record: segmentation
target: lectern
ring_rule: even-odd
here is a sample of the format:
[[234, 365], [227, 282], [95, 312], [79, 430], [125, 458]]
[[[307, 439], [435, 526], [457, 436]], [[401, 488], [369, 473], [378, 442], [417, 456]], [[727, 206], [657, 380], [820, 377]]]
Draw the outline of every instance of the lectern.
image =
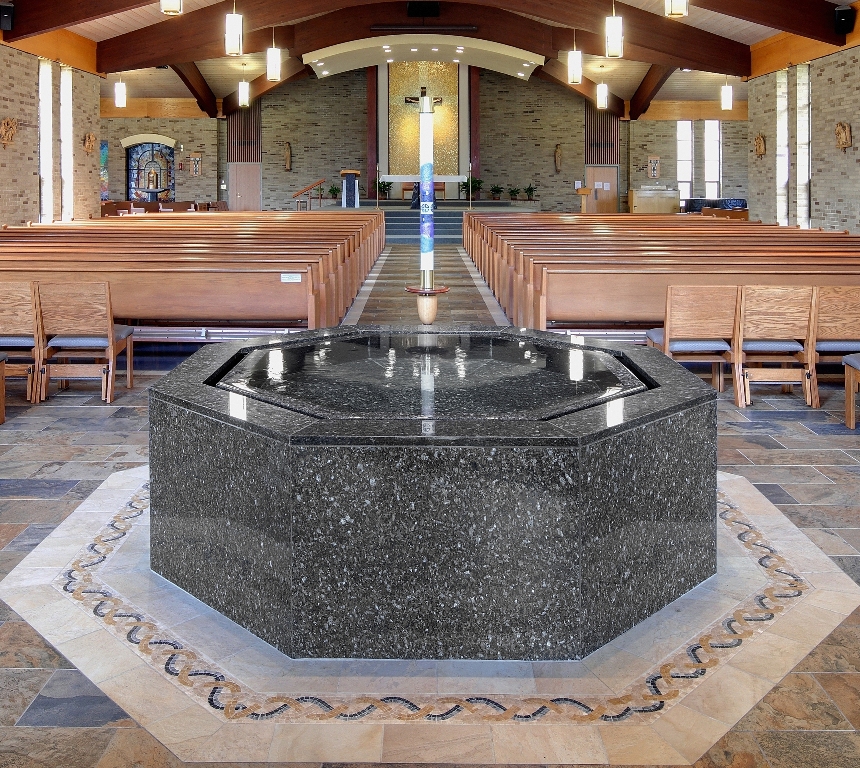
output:
[[358, 179], [361, 174], [359, 170], [346, 169], [339, 172], [342, 179], [342, 207], [347, 208], [359, 208], [359, 184]]

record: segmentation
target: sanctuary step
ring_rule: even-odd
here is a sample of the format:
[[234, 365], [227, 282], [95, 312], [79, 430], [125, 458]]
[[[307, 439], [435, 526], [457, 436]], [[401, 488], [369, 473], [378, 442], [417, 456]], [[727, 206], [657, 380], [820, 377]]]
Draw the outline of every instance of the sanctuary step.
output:
[[[390, 245], [397, 244], [420, 244], [419, 225], [420, 213], [416, 210], [394, 210], [386, 209], [385, 213], [386, 235], [386, 243]], [[446, 210], [440, 207], [436, 210], [434, 218], [435, 240], [437, 244], [450, 244], [457, 245], [462, 243], [462, 224], [463, 212], [456, 210]]]

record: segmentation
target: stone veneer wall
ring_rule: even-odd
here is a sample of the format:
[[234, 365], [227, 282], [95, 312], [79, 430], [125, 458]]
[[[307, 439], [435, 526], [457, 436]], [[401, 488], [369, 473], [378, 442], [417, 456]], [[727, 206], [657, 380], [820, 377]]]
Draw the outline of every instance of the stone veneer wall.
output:
[[[584, 153], [584, 100], [578, 95], [559, 85], [533, 78], [528, 82], [483, 69], [480, 74], [480, 139], [481, 177], [484, 181], [483, 196], [487, 196], [491, 185], [526, 187], [530, 182], [536, 187], [542, 210], [580, 211], [580, 203], [576, 196], [574, 182], [585, 178]], [[557, 144], [562, 144], [562, 171], [556, 174], [553, 154]]]
[[[366, 177], [367, 151], [367, 73], [362, 69], [320, 79], [308, 79], [282, 85], [262, 98], [262, 206], [265, 211], [292, 208], [292, 194], [321, 178], [326, 178], [325, 190], [333, 184], [340, 185], [340, 170], [353, 167], [362, 171], [361, 186], [365, 190], [369, 181]], [[285, 170], [284, 155], [287, 141], [291, 144], [292, 170]]]
[[[101, 122], [101, 137], [109, 142], [108, 151], [108, 166], [110, 198], [118, 201], [127, 199], [125, 153], [120, 140], [136, 134], [160, 134], [176, 140], [175, 161], [178, 165], [189, 152], [202, 152], [201, 175], [197, 177], [190, 176], [188, 166], [182, 171], [176, 170], [175, 197], [176, 201], [214, 201], [218, 199], [218, 128], [216, 119], [202, 118], [103, 118]], [[181, 143], [183, 150], [178, 149]]]
[[[74, 219], [85, 219], [100, 216], [99, 146], [101, 129], [100, 122], [100, 78], [94, 75], [73, 70], [73, 104], [74, 180]], [[88, 155], [84, 148], [85, 136], [89, 133], [95, 134], [96, 139], [93, 151]]]
[[[629, 188], [638, 190], [644, 185], [665, 185], [670, 188], [677, 188], [677, 124], [673, 121], [658, 121], [639, 120], [630, 122], [630, 153]], [[647, 164], [649, 155], [660, 157], [660, 180], [649, 179]]]
[[[748, 165], [750, 218], [772, 224], [777, 222], [776, 189], [776, 128], [777, 124], [776, 73], [750, 80], [748, 91], [749, 114], [748, 131]], [[761, 133], [766, 141], [766, 155], [757, 158], [754, 149], [754, 138]]]
[[0, 44], [0, 120], [7, 117], [17, 119], [18, 129], [13, 142], [4, 149], [0, 146], [0, 224], [18, 225], [39, 219], [39, 175], [38, 171], [39, 153], [38, 120], [38, 58]]
[[[812, 62], [810, 75], [812, 99], [812, 141], [811, 226], [832, 230], [848, 230], [860, 234], [860, 118], [860, 80], [857, 73], [860, 66], [860, 49], [854, 48]], [[835, 127], [838, 122], [852, 123], [855, 144], [844, 153], [836, 147]]]
[[748, 198], [749, 190], [749, 149], [750, 143], [748, 122], [744, 121], [723, 121], [721, 125], [722, 143], [722, 196], [726, 198]]

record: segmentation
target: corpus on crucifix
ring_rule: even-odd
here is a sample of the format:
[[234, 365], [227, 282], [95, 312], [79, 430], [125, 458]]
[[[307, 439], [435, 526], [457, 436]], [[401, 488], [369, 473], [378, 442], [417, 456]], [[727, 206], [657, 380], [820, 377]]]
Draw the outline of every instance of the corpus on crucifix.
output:
[[419, 156], [420, 200], [420, 261], [421, 285], [416, 287], [407, 287], [407, 291], [417, 294], [419, 318], [423, 324], [432, 324], [436, 317], [438, 305], [438, 294], [447, 292], [447, 287], [436, 288], [434, 284], [434, 223], [433, 212], [434, 200], [433, 105], [441, 102], [441, 98], [432, 98], [427, 96], [426, 87], [421, 87], [420, 97], [406, 97], [406, 103], [419, 103]]

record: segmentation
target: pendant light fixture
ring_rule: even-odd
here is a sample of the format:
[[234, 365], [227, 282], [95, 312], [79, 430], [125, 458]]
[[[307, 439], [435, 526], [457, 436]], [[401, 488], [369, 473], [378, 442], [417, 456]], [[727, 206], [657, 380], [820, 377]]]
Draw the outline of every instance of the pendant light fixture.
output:
[[183, 13], [183, 0], [160, 0], [160, 12], [166, 15], [179, 15]]
[[122, 83], [121, 77], [115, 85], [115, 107], [120, 108], [126, 108], [127, 104], [127, 97], [126, 84]]
[[239, 107], [248, 107], [250, 102], [249, 85], [245, 77], [245, 63], [242, 64], [243, 72], [242, 81], [240, 81], [238, 88], [238, 101]]
[[689, 8], [688, 0], [665, 0], [665, 16], [672, 18], [679, 18], [688, 16]]
[[574, 28], [574, 43], [573, 50], [568, 52], [568, 84], [581, 84], [583, 79], [583, 61], [582, 52], [576, 49], [576, 32]]
[[272, 45], [267, 51], [267, 80], [271, 82], [279, 82], [281, 79], [281, 50], [275, 46], [275, 29], [273, 26]]
[[608, 103], [609, 91], [608, 87], [604, 82], [597, 85], [597, 92], [596, 107], [600, 110], [604, 110], [608, 108]]
[[623, 58], [623, 30], [622, 17], [616, 15], [614, 0], [613, 0], [612, 9], [612, 16], [606, 18], [606, 24], [605, 28], [606, 34], [606, 58]]
[[721, 89], [721, 109], [725, 111], [731, 111], [733, 108], [733, 87], [729, 85], [726, 76], [726, 84]]
[[235, 12], [235, 0], [234, 1], [233, 8], [233, 12], [226, 15], [225, 44], [226, 55], [231, 56], [241, 56], [243, 52], [243, 22], [242, 15]]

